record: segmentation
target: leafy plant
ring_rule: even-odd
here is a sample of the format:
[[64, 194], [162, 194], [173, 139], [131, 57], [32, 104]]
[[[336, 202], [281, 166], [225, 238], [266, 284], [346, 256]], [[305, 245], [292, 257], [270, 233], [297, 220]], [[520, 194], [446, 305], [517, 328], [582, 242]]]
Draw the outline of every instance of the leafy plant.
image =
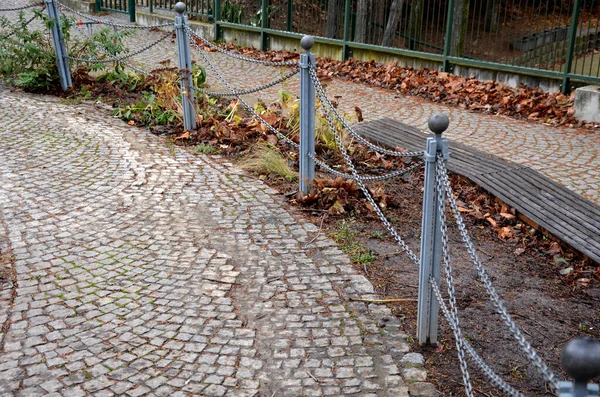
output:
[[[0, 74], [8, 83], [22, 88], [27, 91], [48, 91], [56, 88], [59, 83], [59, 75], [56, 66], [56, 58], [53, 46], [49, 36], [45, 30], [30, 30], [24, 13], [20, 12], [16, 23], [11, 23], [5, 16], [0, 16], [0, 27], [9, 34], [2, 37], [0, 41]], [[72, 23], [69, 18], [61, 18], [61, 25], [64, 41], [70, 40], [70, 30]], [[55, 22], [49, 18], [39, 10], [35, 10], [34, 18], [41, 20], [46, 27], [50, 28]], [[75, 42], [68, 54], [76, 56], [82, 47]]]
[[156, 95], [149, 92], [144, 92], [141, 99], [135, 104], [115, 109], [113, 114], [118, 117], [126, 121], [136, 120], [146, 125], [163, 125], [182, 120], [181, 117], [178, 113], [171, 109], [165, 109], [156, 99]]
[[[93, 34], [88, 42], [89, 50], [92, 57], [99, 59], [111, 59], [114, 57], [118, 57], [129, 52], [129, 50], [124, 43], [124, 38], [133, 34], [134, 32], [130, 30], [123, 30], [115, 31], [109, 28], [104, 28]], [[113, 63], [113, 68], [116, 73], [121, 73], [123, 68], [120, 61], [115, 60]], [[107, 64], [101, 63], [90, 65], [90, 70], [101, 70], [105, 68]]]

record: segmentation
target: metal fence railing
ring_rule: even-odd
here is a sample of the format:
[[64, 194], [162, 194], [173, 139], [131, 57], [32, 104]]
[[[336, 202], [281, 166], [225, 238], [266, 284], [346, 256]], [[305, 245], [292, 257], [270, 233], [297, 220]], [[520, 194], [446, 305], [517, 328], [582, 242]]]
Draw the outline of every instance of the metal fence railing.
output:
[[128, 14], [131, 22], [135, 22], [136, 18], [135, 16], [136, 14], [136, 0], [95, 0], [95, 7], [97, 11], [110, 11]]
[[[260, 31], [263, 43], [266, 48], [266, 35], [280, 32], [315, 35], [321, 41], [342, 43], [344, 58], [352, 56], [352, 48], [372, 49], [383, 52], [405, 52], [409, 55], [442, 61], [444, 71], [452, 71], [454, 65], [483, 67], [494, 70], [521, 72], [531, 75], [562, 80], [562, 90], [568, 92], [571, 80], [596, 83], [600, 82], [600, 9], [596, 0], [317, 0], [185, 0], [188, 15], [206, 18], [217, 23], [235, 24], [236, 29]], [[149, 8], [150, 12], [173, 9], [177, 0], [97, 0], [101, 8], [124, 12], [135, 12], [135, 4]]]

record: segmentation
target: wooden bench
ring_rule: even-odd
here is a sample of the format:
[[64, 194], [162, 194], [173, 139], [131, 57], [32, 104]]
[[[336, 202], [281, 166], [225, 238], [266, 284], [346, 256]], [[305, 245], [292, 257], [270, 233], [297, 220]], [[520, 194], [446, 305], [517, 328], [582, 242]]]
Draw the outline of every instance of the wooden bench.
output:
[[[457, 142], [450, 141], [450, 158], [447, 169], [468, 178], [545, 229], [597, 263], [600, 263], [600, 206], [584, 198], [551, 180], [531, 168], [513, 163]], [[376, 143], [392, 148], [400, 147], [412, 151], [424, 150], [428, 135], [415, 128], [391, 119], [382, 119], [358, 124], [354, 127], [358, 133]]]

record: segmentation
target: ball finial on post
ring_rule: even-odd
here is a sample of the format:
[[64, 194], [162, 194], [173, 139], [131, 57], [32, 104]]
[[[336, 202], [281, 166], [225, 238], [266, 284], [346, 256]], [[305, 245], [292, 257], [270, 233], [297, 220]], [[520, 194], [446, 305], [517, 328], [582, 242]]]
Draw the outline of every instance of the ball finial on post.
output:
[[447, 115], [443, 113], [436, 113], [429, 119], [428, 126], [429, 128], [434, 134], [439, 135], [446, 131], [449, 125], [449, 119]]
[[568, 342], [564, 348], [561, 355], [561, 364], [565, 371], [577, 382], [581, 382], [586, 383], [590, 380], [600, 375], [600, 342], [591, 338], [577, 338]]
[[315, 42], [314, 36], [306, 35], [301, 39], [301, 43], [300, 43], [303, 49], [307, 52], [309, 52], [313, 46]]
[[180, 14], [180, 15], [184, 13], [186, 9], [186, 7], [185, 3], [181, 2], [179, 2], [175, 4], [174, 9], [176, 13]]

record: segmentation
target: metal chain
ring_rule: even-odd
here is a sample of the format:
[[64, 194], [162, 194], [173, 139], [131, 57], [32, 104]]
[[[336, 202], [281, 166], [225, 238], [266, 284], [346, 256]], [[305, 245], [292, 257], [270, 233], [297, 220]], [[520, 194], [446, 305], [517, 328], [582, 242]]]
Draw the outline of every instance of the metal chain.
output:
[[[35, 15], [28, 20], [22, 25], [20, 26], [23, 28], [27, 26], [37, 18], [37, 15]], [[13, 36], [16, 32], [16, 30], [13, 30], [13, 31], [6, 35], [0, 38], [2, 40], [8, 39], [9, 38]], [[46, 6], [45, 5], [39, 10], [41, 11], [45, 10]]]
[[[387, 180], [402, 176], [411, 172], [423, 166], [425, 162], [421, 161], [408, 168], [391, 172], [387, 174], [375, 176], [359, 176], [362, 181], [366, 182], [374, 182]], [[320, 160], [313, 158], [319, 166], [329, 173], [337, 177], [341, 177], [345, 179], [356, 180], [354, 175], [343, 173], [332, 168], [328, 165]]]
[[[192, 40], [192, 43], [209, 67], [221, 81], [254, 117], [256, 117], [264, 126], [281, 139], [296, 149], [299, 149], [299, 144], [295, 142], [283, 134], [266, 121], [246, 102], [241, 98], [240, 94], [236, 93], [236, 92], [231, 85], [221, 74], [205, 55], [196, 42]], [[424, 163], [418, 163], [413, 166], [405, 170], [399, 170], [388, 175], [367, 177], [358, 176], [358, 178], [367, 181], [376, 181], [383, 180], [403, 175], [420, 167]], [[355, 175], [345, 174], [335, 170], [312, 154], [308, 154], [312, 160], [326, 171], [336, 176], [350, 179], [357, 180]], [[415, 256], [413, 260], [419, 261]]]
[[[485, 362], [473, 348], [468, 341], [461, 336], [463, 345], [466, 351], [472, 360], [487, 377], [490, 381], [490, 383], [503, 391], [511, 397], [524, 397], [524, 395], [505, 382], [500, 376], [496, 374], [494, 370], [485, 363]], [[455, 331], [458, 327], [455, 322], [442, 297], [439, 286], [434, 278], [432, 276], [429, 281], [435, 296], [439, 303], [440, 307], [456, 338], [457, 333]]]
[[143, 25], [123, 24], [115, 23], [109, 20], [103, 20], [80, 12], [66, 5], [59, 1], [56, 0], [54, 1], [67, 11], [79, 16], [100, 24], [123, 29], [137, 29], [141, 30], [146, 29], [153, 29], [165, 27], [169, 26], [173, 27], [173, 23], [171, 22], [161, 24], [149, 25]]
[[108, 59], [79, 58], [68, 56], [67, 58], [72, 61], [94, 63], [108, 63], [116, 61], [119, 62], [123, 61], [123, 60], [131, 58], [144, 52], [155, 46], [170, 37], [175, 30], [169, 32], [162, 37], [156, 41], [132, 53], [130, 53], [120, 58], [115, 56], [115, 59]]
[[[188, 30], [191, 36], [197, 38], [210, 47], [232, 58], [252, 63], [268, 66], [298, 66], [298, 62], [296, 61], [275, 62], [267, 61], [263, 61], [245, 57], [227, 50], [223, 49], [201, 36], [197, 34], [188, 28]], [[203, 51], [199, 47], [198, 48], [199, 51]]]
[[488, 276], [479, 259], [471, 239], [458, 208], [449, 180], [445, 164], [440, 168], [441, 172], [441, 177], [446, 189], [446, 194], [450, 203], [462, 239], [473, 262], [486, 291], [490, 297], [496, 311], [500, 316], [513, 336], [517, 341], [526, 354], [528, 358], [534, 365], [549, 384], [556, 390], [558, 389], [558, 381], [556, 376], [537, 354], [535, 350], [527, 341], [514, 321], [509, 314], [492, 284]]
[[[331, 130], [333, 132], [335, 141], [341, 152], [343, 157], [347, 164], [355, 180], [361, 189], [365, 197], [372, 207], [388, 231], [413, 262], [418, 265], [420, 265], [420, 260], [399, 235], [380, 208], [371, 195], [357, 171], [343, 143], [342, 139], [338, 133], [336, 128], [328, 112], [325, 112], [326, 119]], [[309, 70], [313, 70], [312, 65], [309, 65]]]
[[267, 89], [285, 81], [289, 79], [300, 72], [300, 68], [294, 70], [286, 75], [278, 79], [272, 81], [268, 83], [253, 89], [242, 90], [238, 91], [234, 91], [229, 93], [225, 92], [219, 92], [209, 91], [202, 89], [198, 87], [193, 87], [194, 90], [201, 93], [212, 96], [225, 97], [231, 96], [246, 95], [258, 92]]
[[425, 155], [423, 151], [415, 152], [401, 152], [389, 150], [373, 144], [354, 131], [346, 122], [331, 102], [317, 76], [315, 66], [311, 65], [309, 69], [311, 79], [316, 89], [317, 94], [320, 99], [322, 104], [327, 106], [335, 116], [342, 124], [344, 128], [348, 130], [354, 137], [366, 146], [377, 152], [398, 157], [417, 157]]
[[[123, 65], [131, 69], [136, 72], [149, 77], [153, 76], [152, 74], [147, 72], [128, 63], [123, 61], [120, 61]], [[114, 59], [112, 60], [118, 61], [117, 57], [110, 53], [100, 46], [99, 48], [101, 52], [110, 57]], [[78, 30], [85, 36], [86, 36], [91, 39], [91, 36], [86, 32], [82, 32], [80, 27], [76, 25], [75, 25]]]
[[44, 3], [42, 2], [40, 2], [20, 7], [10, 8], [0, 9], [0, 12], [4, 12], [19, 11], [28, 9], [33, 8], [44, 5]]
[[461, 331], [456, 302], [456, 294], [454, 284], [454, 279], [451, 265], [450, 264], [450, 256], [448, 244], [448, 238], [447, 225], [445, 213], [445, 206], [444, 187], [442, 179], [440, 175], [440, 166], [443, 169], [445, 162], [443, 154], [438, 152], [436, 158], [436, 181], [437, 210], [440, 221], [440, 230], [442, 245], [442, 250], [443, 260], [450, 306], [450, 314], [454, 322], [453, 331], [455, 335], [455, 341], [462, 375], [466, 393], [469, 396], [473, 396], [473, 392], [465, 356], [462, 331]]

